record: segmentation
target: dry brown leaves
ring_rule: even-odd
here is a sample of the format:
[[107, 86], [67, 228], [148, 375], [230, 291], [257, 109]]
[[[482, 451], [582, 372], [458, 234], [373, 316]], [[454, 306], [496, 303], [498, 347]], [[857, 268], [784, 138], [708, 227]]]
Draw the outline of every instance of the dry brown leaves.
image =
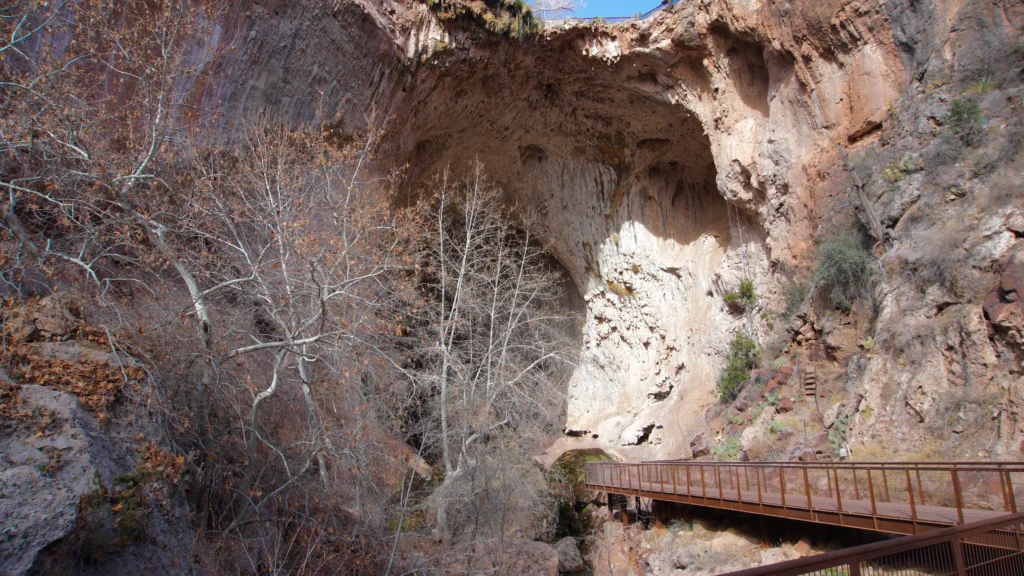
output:
[[20, 386], [16, 383], [9, 381], [5, 378], [0, 378], [0, 419], [20, 421], [27, 419], [30, 415], [27, 411], [22, 410], [22, 400], [20, 396]]
[[76, 396], [83, 406], [104, 423], [109, 417], [109, 410], [120, 394], [127, 374], [130, 381], [136, 381], [144, 377], [144, 371], [137, 367], [125, 367], [123, 374], [120, 367], [116, 367], [104, 362], [81, 360], [74, 362], [40, 356], [33, 347], [25, 345], [14, 345], [9, 348], [9, 365], [12, 372], [11, 376], [17, 381], [37, 384], [57, 389]]
[[137, 468], [139, 472], [149, 477], [166, 479], [172, 484], [177, 485], [185, 466], [185, 458], [180, 455], [176, 456], [172, 453], [161, 448], [154, 442], [146, 442], [139, 450], [140, 460]]
[[[57, 389], [76, 396], [82, 405], [101, 422], [109, 420], [111, 407], [121, 394], [122, 388], [127, 383], [135, 384], [145, 376], [145, 370], [135, 366], [119, 366], [106, 362], [83, 359], [72, 361], [44, 356], [28, 341], [62, 341], [71, 340], [101, 344], [107, 343], [106, 332], [83, 325], [65, 325], [63, 329], [50, 332], [39, 330], [12, 331], [18, 324], [5, 322], [6, 355], [2, 359], [5, 370], [14, 383], [0, 383], [0, 415], [14, 420], [18, 412], [20, 384], [29, 383]], [[6, 302], [5, 318], [24, 316], [37, 325], [41, 320], [35, 317], [41, 302], [32, 300], [19, 306], [10, 300]], [[71, 315], [61, 314], [70, 320]], [[53, 316], [53, 310], [47, 316]]]

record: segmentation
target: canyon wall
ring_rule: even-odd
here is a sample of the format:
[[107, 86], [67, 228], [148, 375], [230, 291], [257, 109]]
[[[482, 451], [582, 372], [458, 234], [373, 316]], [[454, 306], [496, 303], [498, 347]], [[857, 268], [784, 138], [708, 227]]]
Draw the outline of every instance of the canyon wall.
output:
[[475, 158], [483, 162], [513, 203], [535, 212], [553, 252], [569, 273], [586, 306], [581, 360], [569, 385], [567, 433], [577, 438], [565, 446], [598, 446], [629, 455], [683, 457], [692, 432], [705, 427], [703, 410], [714, 401], [714, 384], [733, 333], [746, 321], [729, 313], [721, 295], [749, 277], [764, 300], [778, 299], [777, 266], [807, 256], [813, 231], [806, 167], [832, 151], [828, 138], [868, 133], [897, 96], [906, 78], [883, 13], [860, 12], [848, 32], [837, 24], [851, 17], [839, 6], [800, 10], [724, 3], [685, 3], [649, 21], [611, 28], [573, 28], [522, 44], [493, 41], [456, 28], [439, 40], [445, 48], [428, 56], [394, 123], [394, 155], [410, 162], [410, 187], [422, 185], [447, 165], [458, 171]]
[[[1013, 45], [1022, 24], [1020, 6], [1011, 2], [750, 1], [707, 0], [682, 2], [648, 20], [615, 26], [577, 26], [522, 40], [503, 38], [466, 23], [441, 21], [422, 3], [358, 0], [330, 5], [262, 1], [230, 9], [219, 32], [196, 50], [219, 55], [213, 65], [223, 72], [216, 83], [198, 88], [214, 122], [229, 122], [264, 107], [293, 122], [320, 122], [342, 111], [344, 128], [357, 131], [371, 108], [390, 118], [382, 165], [407, 165], [406, 194], [413, 196], [446, 167], [459, 174], [479, 159], [504, 190], [508, 201], [538, 219], [544, 240], [568, 274], [583, 306], [581, 358], [568, 387], [567, 437], [556, 448], [595, 446], [629, 456], [688, 457], [691, 433], [708, 428], [716, 380], [733, 334], [749, 321], [730, 313], [721, 296], [745, 278], [752, 279], [763, 311], [784, 308], [783, 285], [813, 260], [815, 240], [831, 233], [834, 199], [851, 184], [835, 145], [857, 153], [877, 145], [885, 127], [904, 120], [894, 114], [894, 104], [930, 82], [977, 77], [993, 47]], [[919, 364], [892, 364], [879, 349], [856, 376], [865, 388], [837, 410], [854, 413], [862, 396], [900, 413], [903, 401], [884, 397], [882, 379], [913, 379]], [[903, 302], [917, 295], [893, 296], [898, 278], [881, 280], [878, 327], [899, 324]], [[760, 341], [772, 336], [771, 316], [762, 313], [749, 320]], [[986, 322], [976, 302], [974, 336], [988, 341]], [[987, 265], [1011, 253], [1016, 241], [1008, 238]], [[804, 316], [805, 327], [819, 337], [823, 327]], [[827, 362], [843, 373], [846, 356]], [[862, 320], [858, 335], [865, 336], [870, 320]]]

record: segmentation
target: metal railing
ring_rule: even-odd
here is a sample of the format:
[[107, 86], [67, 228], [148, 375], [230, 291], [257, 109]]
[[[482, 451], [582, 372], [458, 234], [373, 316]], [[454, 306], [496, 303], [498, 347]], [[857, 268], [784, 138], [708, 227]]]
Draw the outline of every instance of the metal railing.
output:
[[730, 573], [729, 576], [801, 576], [805, 575], [828, 576], [923, 575], [948, 576], [999, 576], [1024, 574], [1024, 514], [1012, 514], [993, 519], [838, 551]]
[[900, 534], [915, 534], [943, 527], [989, 519], [1018, 511], [1018, 502], [1024, 503], [1024, 462], [964, 463], [799, 463], [760, 463], [659, 461], [632, 463], [587, 463], [585, 470], [587, 487], [596, 490], [809, 521]]

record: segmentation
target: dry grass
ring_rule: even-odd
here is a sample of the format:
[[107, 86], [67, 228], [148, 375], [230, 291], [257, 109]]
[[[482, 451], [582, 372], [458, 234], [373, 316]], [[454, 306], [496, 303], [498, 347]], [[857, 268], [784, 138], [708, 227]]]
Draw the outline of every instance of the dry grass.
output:
[[858, 461], [877, 462], [887, 462], [896, 460], [894, 452], [887, 446], [874, 443], [856, 445], [851, 447], [854, 456]]

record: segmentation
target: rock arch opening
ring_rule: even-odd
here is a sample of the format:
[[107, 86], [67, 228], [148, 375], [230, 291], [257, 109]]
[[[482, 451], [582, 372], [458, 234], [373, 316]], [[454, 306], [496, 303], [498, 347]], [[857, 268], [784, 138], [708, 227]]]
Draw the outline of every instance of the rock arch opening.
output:
[[668, 83], [659, 84], [658, 62], [638, 60], [606, 63], [567, 47], [562, 50], [507, 51], [475, 59], [453, 59], [429, 70], [437, 77], [416, 84], [427, 88], [408, 94], [393, 125], [393, 153], [408, 163], [407, 192], [413, 195], [446, 167], [457, 174], [478, 160], [504, 192], [508, 203], [535, 215], [554, 257], [564, 267], [585, 306], [580, 362], [569, 384], [567, 429], [589, 431], [581, 438], [596, 445], [629, 446], [677, 443], [688, 426], [685, 419], [699, 417], [687, 401], [710, 392], [717, 369], [717, 349], [730, 320], [715, 296], [715, 278], [733, 242], [728, 204], [717, 188], [718, 175], [710, 141], [700, 118], [684, 105]]

